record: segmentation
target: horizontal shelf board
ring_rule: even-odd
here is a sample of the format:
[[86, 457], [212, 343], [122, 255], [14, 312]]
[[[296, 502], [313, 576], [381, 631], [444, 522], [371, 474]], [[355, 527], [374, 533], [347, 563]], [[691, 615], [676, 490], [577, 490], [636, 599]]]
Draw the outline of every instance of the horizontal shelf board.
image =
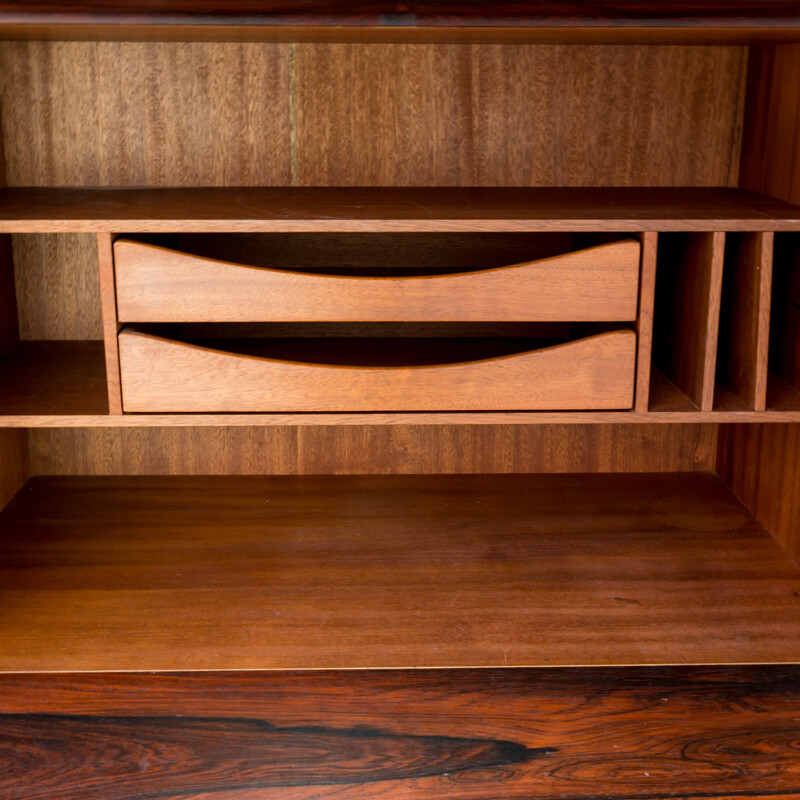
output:
[[596, 475], [207, 478], [38, 478], [30, 481], [0, 516], [0, 671], [388, 668], [795, 662], [800, 656], [800, 570], [715, 475], [707, 474]]
[[357, 0], [353, 2], [338, 0], [314, 0], [300, 4], [293, 0], [241, 0], [235, 3], [215, 0], [192, 4], [181, 0], [158, 0], [143, 6], [126, 0], [91, 0], [69, 4], [57, 1], [20, 3], [3, 0], [0, 4], [0, 24], [11, 26], [38, 24], [197, 26], [215, 26], [370, 27], [486, 27], [503, 26], [545, 28], [580, 27], [667, 28], [747, 28], [764, 29], [800, 27], [800, 11], [795, 4], [777, 0], [701, 3], [694, 0], [659, 0], [652, 2], [621, 0], [611, 3], [547, 0], [535, 3], [513, 0], [488, 5], [478, 0], [452, 0], [448, 2], [417, 1], [400, 4], [383, 0]]
[[800, 393], [770, 374], [768, 407], [766, 411], [730, 410], [700, 411], [656, 369], [653, 373], [650, 410], [644, 414], [631, 411], [465, 412], [259, 413], [136, 413], [109, 415], [108, 410], [103, 342], [34, 341], [22, 343], [12, 355], [0, 358], [0, 428], [120, 427], [295, 426], [364, 425], [503, 425], [560, 424], [640, 424], [800, 422]]
[[363, 188], [219, 187], [215, 188], [112, 189], [108, 188], [10, 188], [0, 190], [0, 232], [250, 232], [469, 232], [604, 231], [627, 232], [652, 231], [800, 231], [800, 207], [748, 191], [720, 187], [584, 188]]

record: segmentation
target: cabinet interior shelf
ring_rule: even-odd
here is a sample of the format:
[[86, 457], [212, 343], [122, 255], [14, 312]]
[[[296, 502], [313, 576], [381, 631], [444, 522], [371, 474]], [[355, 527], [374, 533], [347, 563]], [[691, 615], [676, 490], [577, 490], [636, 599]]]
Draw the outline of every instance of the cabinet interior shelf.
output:
[[716, 476], [707, 472], [660, 474], [487, 476], [32, 478], [0, 516], [1, 671], [377, 668], [779, 662], [794, 661], [800, 641], [800, 569]]
[[656, 231], [800, 231], [800, 207], [755, 192], [725, 187], [484, 188], [422, 187], [326, 187], [304, 188], [280, 187], [199, 187], [191, 188], [0, 188], [0, 233], [96, 232], [165, 233], [188, 232], [477, 232], [602, 231], [625, 232]]

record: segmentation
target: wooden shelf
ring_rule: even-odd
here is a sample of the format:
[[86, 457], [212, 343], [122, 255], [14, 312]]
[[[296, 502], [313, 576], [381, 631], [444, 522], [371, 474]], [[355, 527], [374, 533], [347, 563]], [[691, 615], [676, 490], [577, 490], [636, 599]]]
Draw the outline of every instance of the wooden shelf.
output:
[[226, 2], [218, 0], [197, 4], [167, 0], [142, 4], [93, 0], [67, 5], [61, 2], [0, 2], [0, 34], [9, 37], [141, 39], [226, 39], [324, 41], [568, 41], [615, 41], [683, 41], [746, 42], [765, 37], [792, 38], [800, 28], [800, 12], [795, 4], [779, 0], [700, 3], [689, 0], [660, 0], [651, 3], [632, 0], [598, 3], [577, 1], [529, 3], [511, 0], [489, 6], [476, 0], [396, 3], [361, 0], [344, 4], [341, 0], [317, 0], [300, 4], [287, 0]]
[[653, 370], [650, 392], [650, 407], [647, 412], [621, 411], [557, 411], [437, 412], [215, 413], [143, 413], [109, 414], [105, 377], [106, 371], [102, 342], [21, 342], [17, 351], [0, 359], [0, 428], [127, 427], [217, 427], [221, 426], [458, 425], [646, 424], [800, 422], [800, 393], [776, 376], [770, 375], [767, 411], [746, 410], [738, 399], [718, 386], [714, 411], [699, 411], [684, 394], [657, 369]]
[[795, 662], [800, 656], [800, 570], [713, 474], [593, 475], [222, 478], [33, 478], [0, 516], [1, 671], [37, 671], [358, 668]]
[[210, 188], [151, 189], [16, 188], [0, 189], [0, 232], [129, 232], [472, 232], [603, 231], [624, 232], [663, 231], [800, 231], [800, 207], [745, 190], [713, 187], [591, 188], [331, 188]]

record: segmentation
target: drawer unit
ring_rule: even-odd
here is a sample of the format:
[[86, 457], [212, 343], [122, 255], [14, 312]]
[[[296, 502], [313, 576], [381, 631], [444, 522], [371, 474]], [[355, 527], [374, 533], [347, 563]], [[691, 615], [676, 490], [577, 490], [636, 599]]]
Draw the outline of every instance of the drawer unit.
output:
[[[633, 396], [636, 336], [632, 330], [615, 330], [543, 348], [486, 357], [486, 353], [509, 349], [487, 339], [475, 343], [420, 339], [386, 340], [244, 340], [223, 345], [235, 351], [169, 339], [129, 327], [119, 335], [123, 406], [127, 412], [365, 411], [611, 409], [631, 408]], [[470, 360], [452, 361], [455, 352]]]
[[[194, 255], [123, 238], [114, 244], [118, 317], [121, 322], [391, 321], [632, 321], [636, 318], [640, 251], [640, 243], [632, 239], [612, 242], [552, 257], [498, 268], [389, 277], [309, 273], [277, 268], [253, 267]], [[381, 252], [375, 252], [376, 267], [380, 267]]]

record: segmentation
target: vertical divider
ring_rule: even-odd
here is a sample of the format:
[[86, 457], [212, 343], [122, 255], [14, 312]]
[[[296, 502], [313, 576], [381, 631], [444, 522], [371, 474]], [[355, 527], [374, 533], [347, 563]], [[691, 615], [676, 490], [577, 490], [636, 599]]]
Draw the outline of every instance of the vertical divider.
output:
[[713, 409], [725, 243], [725, 232], [666, 234], [660, 237], [658, 254], [657, 323], [655, 334], [655, 356], [665, 374], [686, 396], [696, 408], [705, 411]]
[[97, 233], [97, 252], [99, 269], [101, 302], [109, 407], [109, 414], [116, 415], [122, 413], [121, 387], [118, 344], [118, 335], [120, 327], [117, 318], [113, 253], [113, 235], [108, 233]]
[[639, 414], [648, 411], [651, 370], [653, 333], [658, 237], [657, 232], [645, 232], [640, 235], [642, 244], [637, 325], [637, 366], [634, 410]]
[[721, 324], [721, 343], [718, 375], [726, 386], [750, 410], [764, 410], [766, 406], [769, 346], [770, 312], [774, 233], [743, 233], [729, 235], [726, 247], [725, 283], [723, 289], [723, 310]]

